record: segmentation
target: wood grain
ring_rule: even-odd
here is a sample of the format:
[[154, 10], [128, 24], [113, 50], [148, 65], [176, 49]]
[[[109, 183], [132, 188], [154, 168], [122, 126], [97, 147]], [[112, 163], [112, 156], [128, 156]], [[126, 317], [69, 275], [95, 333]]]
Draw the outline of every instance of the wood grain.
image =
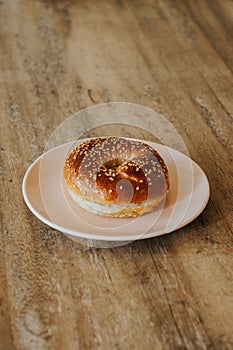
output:
[[[0, 256], [0, 349], [67, 349], [233, 349], [232, 250], [233, 217], [232, 212], [232, 147], [233, 119], [232, 56], [233, 7], [231, 0], [144, 0], [92, 1], [76, 0], [0, 0], [0, 114], [1, 118], [0, 139], [1, 154], [0, 173], [0, 207], [1, 221]], [[211, 199], [206, 209], [194, 222], [172, 234], [112, 249], [97, 249], [79, 245], [41, 223], [29, 211], [24, 203], [21, 192], [22, 178], [28, 166], [41, 154], [50, 135], [62, 121], [82, 108], [109, 101], [127, 101], [147, 106], [161, 113], [175, 126], [187, 145], [191, 156], [205, 171], [211, 183]], [[134, 136], [141, 131], [130, 129], [121, 132]]]

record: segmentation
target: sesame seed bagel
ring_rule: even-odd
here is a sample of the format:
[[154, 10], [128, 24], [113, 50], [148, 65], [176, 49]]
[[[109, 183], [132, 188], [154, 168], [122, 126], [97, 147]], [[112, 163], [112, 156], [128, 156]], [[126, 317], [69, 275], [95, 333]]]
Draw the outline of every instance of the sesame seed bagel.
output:
[[67, 157], [64, 164], [64, 176], [67, 189], [71, 196], [80, 206], [93, 213], [113, 217], [133, 217], [153, 211], [166, 198], [166, 194], [169, 188], [169, 180], [167, 168], [162, 158], [155, 149], [145, 143], [128, 139], [113, 137], [100, 138], [90, 139], [78, 145]]

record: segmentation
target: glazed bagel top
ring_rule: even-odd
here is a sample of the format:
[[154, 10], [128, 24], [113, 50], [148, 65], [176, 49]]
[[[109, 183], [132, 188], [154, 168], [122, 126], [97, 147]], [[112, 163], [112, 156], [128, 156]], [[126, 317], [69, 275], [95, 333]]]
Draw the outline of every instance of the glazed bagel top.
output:
[[80, 195], [86, 199], [105, 204], [108, 203], [138, 203], [149, 200], [153, 200], [157, 197], [164, 195], [169, 187], [169, 180], [167, 168], [161, 156], [150, 146], [142, 142], [115, 137], [100, 138], [90, 139], [80, 144], [68, 155], [64, 164], [64, 176], [68, 189], [78, 195]]

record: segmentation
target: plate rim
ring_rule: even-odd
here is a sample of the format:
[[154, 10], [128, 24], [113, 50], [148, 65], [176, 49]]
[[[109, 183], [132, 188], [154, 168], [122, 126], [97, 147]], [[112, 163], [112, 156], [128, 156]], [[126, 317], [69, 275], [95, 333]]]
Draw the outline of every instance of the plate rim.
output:
[[[110, 241], [114, 242], [119, 241], [131, 241], [145, 239], [164, 235], [169, 233], [174, 232], [187, 225], [196, 219], [202, 212], [206, 207], [208, 203], [210, 196], [210, 185], [207, 177], [205, 173], [199, 165], [191, 158], [179, 151], [168, 146], [164, 145], [151, 141], [125, 137], [127, 139], [129, 139], [143, 142], [147, 142], [164, 147], [170, 150], [177, 152], [183, 156], [191, 160], [191, 162], [195, 164], [202, 176], [206, 180], [207, 190], [207, 195], [204, 201], [197, 212], [191, 218], [186, 221], [181, 221], [176, 227], [169, 230], [164, 229], [159, 231], [152, 230], [154, 231], [141, 234], [116, 236], [118, 235], [114, 234], [113, 236], [89, 233], [84, 232], [65, 228], [49, 220], [38, 212], [31, 203], [27, 195], [27, 191], [26, 186], [28, 177], [31, 171], [35, 166], [47, 154], [61, 147], [83, 142], [86, 140], [90, 140], [96, 137], [92, 137], [78, 140], [70, 141], [54, 147], [46, 151], [33, 161], [27, 169], [24, 175], [22, 183], [22, 192], [24, 200], [27, 206], [32, 213], [42, 222], [50, 227], [74, 238], [76, 237], [90, 240], [103, 241]], [[192, 199], [191, 199], [189, 205], [190, 206]], [[106, 136], [102, 136], [103, 138]]]

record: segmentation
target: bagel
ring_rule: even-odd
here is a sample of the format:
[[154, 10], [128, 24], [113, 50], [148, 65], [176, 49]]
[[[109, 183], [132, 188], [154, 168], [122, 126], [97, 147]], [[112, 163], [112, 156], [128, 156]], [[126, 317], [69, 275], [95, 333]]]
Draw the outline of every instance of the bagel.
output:
[[166, 198], [166, 194], [169, 188], [169, 178], [167, 166], [162, 158], [157, 151], [150, 146], [143, 142], [117, 137], [104, 137], [100, 138], [90, 139], [81, 143], [69, 153], [64, 164], [64, 176], [66, 187], [73, 200], [85, 209], [92, 213], [112, 217], [135, 217], [153, 211]]

